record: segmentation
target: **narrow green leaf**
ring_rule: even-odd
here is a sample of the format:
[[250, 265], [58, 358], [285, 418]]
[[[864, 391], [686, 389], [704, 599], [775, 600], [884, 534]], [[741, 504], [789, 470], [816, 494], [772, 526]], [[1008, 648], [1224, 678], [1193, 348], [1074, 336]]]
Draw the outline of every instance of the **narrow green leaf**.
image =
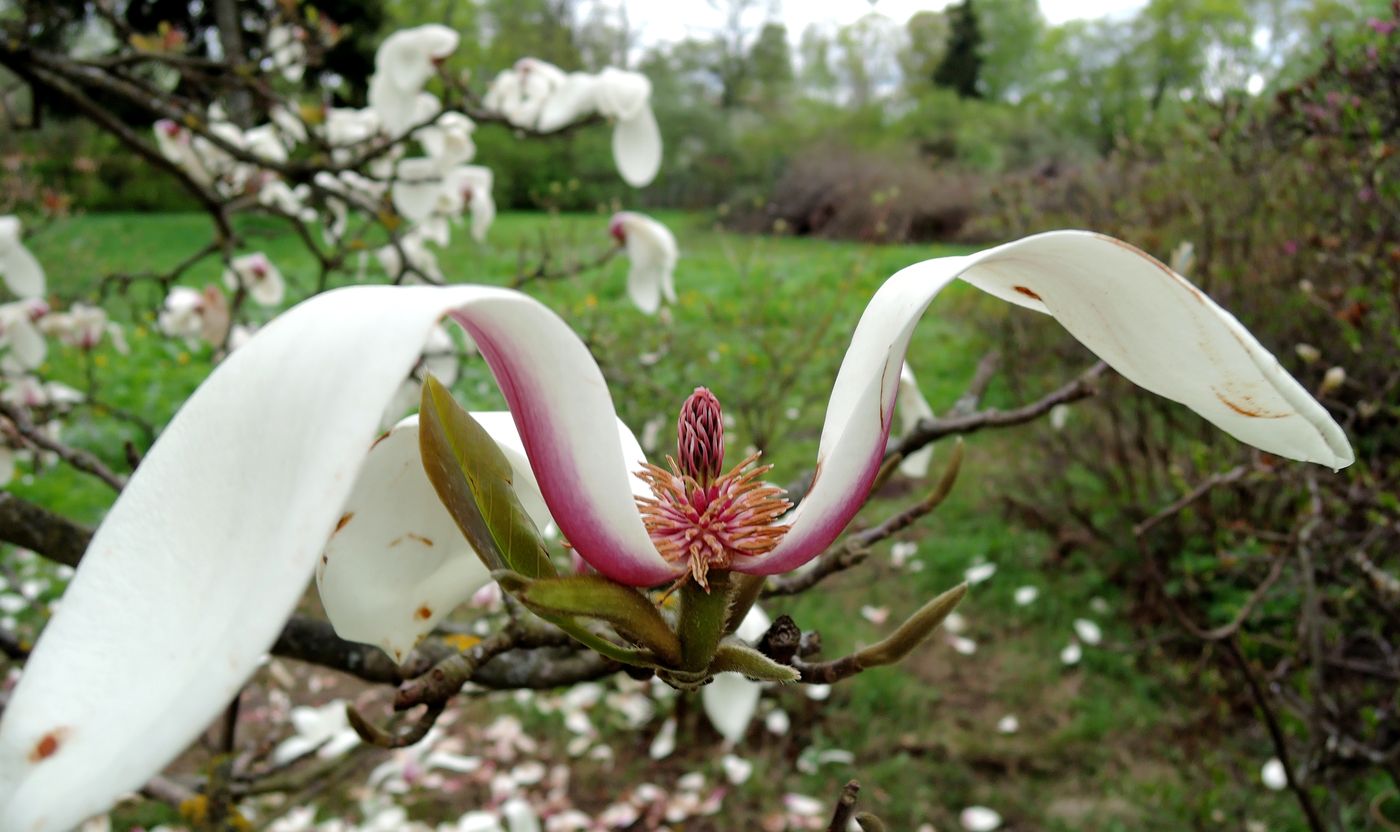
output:
[[[610, 659], [626, 664], [656, 669], [660, 666], [653, 653], [619, 645], [588, 629], [586, 625], [568, 614], [533, 606], [531, 610], [545, 620], [553, 624], [584, 645]], [[492, 576], [504, 591], [526, 603], [525, 595], [535, 582], [509, 570], [494, 570]]]
[[518, 597], [525, 605], [540, 614], [574, 616], [598, 619], [610, 625], [626, 638], [655, 653], [664, 663], [674, 665], [680, 661], [681, 647], [679, 639], [650, 600], [635, 589], [614, 583], [598, 575], [587, 575], [534, 580]]
[[778, 663], [756, 650], [737, 643], [723, 643], [717, 649], [709, 668], [710, 674], [729, 671], [740, 673], [749, 678], [759, 681], [786, 683], [797, 681], [801, 674], [794, 668]]
[[446, 508], [482, 560], [493, 570], [507, 568], [530, 578], [555, 576], [556, 572], [541, 537], [514, 492], [510, 464], [487, 432], [453, 399], [449, 391], [430, 375], [424, 383], [420, 412], [420, 451], [425, 471]]
[[861, 669], [893, 664], [903, 658], [930, 635], [956, 607], [967, 593], [968, 585], [963, 583], [943, 593], [928, 603], [897, 628], [895, 632], [881, 641], [856, 653], [853, 657]]

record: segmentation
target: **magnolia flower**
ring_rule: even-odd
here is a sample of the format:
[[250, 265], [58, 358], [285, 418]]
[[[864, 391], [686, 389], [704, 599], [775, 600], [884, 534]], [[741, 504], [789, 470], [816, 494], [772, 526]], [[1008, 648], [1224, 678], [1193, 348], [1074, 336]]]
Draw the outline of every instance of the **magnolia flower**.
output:
[[80, 391], [59, 382], [45, 382], [33, 376], [26, 375], [11, 379], [0, 394], [0, 399], [9, 404], [27, 408], [35, 408], [76, 404], [84, 401], [84, 396]]
[[369, 82], [368, 102], [391, 135], [398, 136], [413, 125], [418, 96], [437, 68], [459, 45], [459, 34], [443, 25], [428, 24], [395, 32], [380, 44], [375, 57], [375, 72]]
[[280, 272], [262, 252], [250, 254], [234, 258], [224, 273], [223, 280], [226, 287], [231, 291], [243, 291], [256, 302], [263, 306], [274, 306], [280, 303], [284, 297], [285, 287], [283, 278]]
[[615, 162], [624, 181], [636, 187], [646, 186], [655, 178], [660, 166], [662, 149], [660, 132], [650, 107], [651, 83], [646, 77], [638, 73], [608, 68], [597, 74], [581, 72], [565, 73], [556, 66], [534, 58], [523, 58], [494, 80], [483, 102], [487, 108], [503, 115], [516, 126], [552, 133], [596, 113], [615, 122], [612, 145]]
[[610, 219], [609, 232], [621, 246], [625, 246], [631, 265], [628, 277], [627, 291], [633, 302], [643, 313], [652, 314], [658, 311], [663, 298], [673, 304], [677, 300], [673, 275], [678, 257], [677, 245], [674, 237], [665, 226], [648, 216], [633, 212], [619, 212]]
[[302, 80], [306, 67], [307, 54], [304, 41], [306, 34], [301, 27], [289, 25], [277, 25], [268, 31], [265, 48], [270, 57], [273, 68], [279, 71], [286, 80], [296, 84]]
[[0, 349], [4, 349], [0, 361], [0, 374], [13, 375], [29, 371], [39, 367], [47, 353], [47, 345], [37, 322], [48, 313], [48, 306], [43, 300], [31, 299], [0, 305]]
[[[426, 158], [404, 159], [398, 163], [396, 177], [390, 192], [396, 210], [408, 220], [423, 225], [423, 233], [430, 236], [437, 233], [432, 223], [436, 219], [454, 219], [468, 208], [472, 214], [472, 235], [478, 242], [483, 241], [486, 233], [494, 219], [496, 210], [492, 196], [493, 178], [490, 170], [481, 166], [461, 165], [443, 171], [437, 160]], [[444, 221], [440, 233], [445, 238], [446, 226]], [[447, 240], [440, 237], [436, 241], [445, 245]]]
[[161, 331], [170, 336], [190, 340], [201, 339], [214, 346], [222, 345], [230, 327], [230, 311], [224, 294], [217, 286], [210, 284], [202, 290], [185, 287], [174, 287], [166, 298], [157, 319], [157, 324]]
[[[914, 430], [922, 420], [933, 419], [935, 414], [919, 388], [917, 379], [906, 361], [901, 370], [896, 408], [901, 420], [901, 430], [903, 434], [908, 434]], [[933, 450], [932, 445], [928, 445], [904, 458], [899, 467], [899, 471], [906, 477], [919, 478], [926, 477]]]
[[12, 215], [0, 216], [0, 275], [7, 289], [14, 295], [21, 298], [40, 298], [45, 292], [45, 275], [39, 263], [23, 245], [21, 239], [21, 224], [19, 219]]
[[[883, 460], [905, 351], [919, 317], [943, 286], [960, 278], [1013, 303], [1053, 315], [1125, 377], [1189, 407], [1231, 434], [1278, 456], [1341, 467], [1352, 463], [1352, 451], [1340, 427], [1239, 323], [1179, 276], [1131, 246], [1089, 232], [1045, 233], [974, 254], [924, 261], [898, 272], [874, 295], [857, 326], [831, 393], [818, 450], [818, 477], [791, 513], [751, 457], [726, 469], [717, 402], [697, 393], [682, 412], [679, 470], [640, 465], [635, 441], [625, 441], [606, 382], [583, 341], [540, 302], [512, 290], [468, 285], [436, 287], [355, 286], [317, 295], [284, 313], [212, 372], [166, 427], [105, 517], [57, 612], [46, 627], [0, 720], [0, 827], [40, 832], [69, 828], [141, 784], [176, 755], [223, 709], [274, 642], [337, 524], [343, 536], [358, 525], [345, 509], [368, 471], [365, 460], [383, 408], [417, 359], [430, 331], [445, 314], [467, 329], [498, 382], [544, 505], [572, 548], [597, 571], [619, 583], [646, 587], [706, 578], [711, 568], [767, 576], [791, 570], [824, 552], [861, 508]], [[413, 544], [448, 568], [460, 538], [422, 535], [409, 511], [424, 495], [385, 488], [374, 510], [387, 519], [403, 511], [398, 550]], [[399, 617], [417, 616], [421, 600], [405, 590]], [[376, 576], [400, 571], [396, 557], [374, 566]], [[387, 535], [389, 520], [365, 526]]]
[[128, 350], [124, 335], [119, 325], [109, 320], [106, 312], [103, 308], [75, 302], [66, 312], [47, 314], [41, 319], [39, 326], [42, 331], [56, 336], [63, 343], [82, 350], [91, 350], [97, 347], [105, 337], [109, 337], [115, 349], [124, 355]]
[[402, 280], [408, 268], [414, 269], [430, 282], [442, 282], [444, 278], [436, 256], [427, 246], [427, 240], [421, 228], [416, 228], [400, 237], [398, 246], [391, 244], [382, 247], [375, 252], [376, 258], [386, 273], [396, 281]]
[[472, 137], [477, 125], [470, 118], [458, 112], [446, 112], [435, 123], [417, 130], [414, 135], [426, 154], [437, 163], [440, 169], [446, 170], [471, 161], [477, 151]]
[[173, 163], [199, 184], [208, 186], [212, 181], [213, 176], [195, 152], [192, 143], [193, 136], [190, 131], [173, 120], [162, 119], [155, 122], [153, 129], [158, 150], [167, 159]]

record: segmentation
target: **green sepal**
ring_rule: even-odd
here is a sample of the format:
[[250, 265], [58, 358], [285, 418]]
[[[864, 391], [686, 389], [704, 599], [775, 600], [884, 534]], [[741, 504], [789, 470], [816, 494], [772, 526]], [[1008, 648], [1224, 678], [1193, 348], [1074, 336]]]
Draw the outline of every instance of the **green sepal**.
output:
[[580, 643], [605, 657], [624, 664], [658, 670], [662, 665], [654, 652], [619, 645], [590, 630], [586, 625], [567, 614], [530, 605], [524, 596], [536, 582], [508, 570], [497, 570], [491, 574], [502, 590], [517, 598], [545, 621], [553, 624]]
[[736, 672], [756, 681], [786, 683], [795, 682], [800, 678], [800, 674], [795, 668], [776, 662], [758, 651], [744, 645], [727, 641], [719, 646], [709, 667], [709, 673]]
[[622, 636], [653, 652], [665, 664], [674, 665], [681, 660], [681, 643], [652, 601], [640, 592], [597, 575], [586, 575], [534, 580], [515, 596], [536, 614], [598, 619], [610, 625]]
[[557, 574], [542, 538], [514, 492], [512, 467], [491, 436], [453, 399], [449, 391], [430, 375], [423, 384], [419, 428], [420, 452], [424, 468], [439, 497], [471, 545], [490, 570], [506, 568], [530, 578], [551, 577]]
[[856, 653], [853, 657], [862, 669], [892, 664], [902, 659], [932, 634], [967, 594], [968, 584], [962, 583], [940, 595], [925, 605], [897, 628], [895, 632], [881, 641]]

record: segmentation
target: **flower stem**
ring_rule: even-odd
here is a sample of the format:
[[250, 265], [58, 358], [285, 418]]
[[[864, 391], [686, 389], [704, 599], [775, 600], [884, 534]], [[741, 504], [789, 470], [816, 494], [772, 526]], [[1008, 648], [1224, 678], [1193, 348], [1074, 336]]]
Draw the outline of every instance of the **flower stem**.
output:
[[693, 580], [687, 580], [680, 590], [680, 607], [678, 633], [681, 641], [681, 670], [700, 672], [708, 667], [723, 636], [732, 592], [730, 576], [726, 571], [714, 570], [708, 574], [709, 590], [703, 588]]

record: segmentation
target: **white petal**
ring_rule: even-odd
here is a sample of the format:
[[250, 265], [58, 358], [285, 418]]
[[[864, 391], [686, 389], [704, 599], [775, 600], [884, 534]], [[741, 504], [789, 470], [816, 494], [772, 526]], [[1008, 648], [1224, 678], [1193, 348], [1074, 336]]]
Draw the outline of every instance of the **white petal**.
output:
[[711, 723], [730, 745], [736, 744], [743, 738], [756, 711], [762, 690], [761, 684], [750, 680], [738, 673], [726, 672], [716, 674], [712, 682], [701, 689], [703, 708]]
[[554, 132], [591, 114], [596, 110], [597, 76], [587, 73], [575, 72], [569, 74], [560, 85], [555, 88], [543, 103], [536, 124], [537, 129], [543, 132]]
[[885, 282], [865, 309], [834, 384], [820, 441], [816, 480], [792, 516], [791, 530], [771, 553], [744, 563], [742, 570], [764, 575], [789, 571], [825, 548], [860, 508], [879, 468], [889, 432], [903, 358], [917, 320], [942, 287], [959, 277], [1005, 300], [1054, 315], [1066, 329], [1124, 376], [1151, 391], [1184, 404], [1235, 437], [1276, 455], [1340, 468], [1352, 463], [1353, 455], [1344, 433], [1331, 417], [1236, 320], [1193, 286], [1151, 257], [1120, 241], [1081, 230], [1042, 233], [969, 256], [933, 259], [905, 268]]
[[1038, 598], [1039, 590], [1036, 586], [1026, 585], [1016, 589], [1014, 595], [1014, 601], [1019, 606], [1028, 606]]
[[1286, 770], [1283, 763], [1277, 758], [1270, 758], [1261, 769], [1261, 780], [1268, 789], [1275, 791], [1280, 791], [1288, 787], [1288, 780]]
[[[899, 391], [896, 406], [896, 412], [900, 417], [902, 434], [909, 434], [922, 420], [935, 418], [934, 412], [920, 390], [917, 380], [906, 361], [901, 371]], [[900, 473], [909, 478], [922, 478], [927, 475], [928, 469], [932, 456], [933, 448], [931, 444], [904, 458], [899, 467]]]
[[662, 725], [649, 748], [649, 756], [655, 760], [662, 760], [675, 751], [677, 723], [675, 717], [669, 717]]
[[644, 108], [634, 117], [617, 121], [614, 127], [612, 146], [615, 163], [623, 180], [634, 187], [644, 187], [653, 181], [659, 170], [662, 157], [662, 138], [655, 118], [649, 106]]
[[1073, 627], [1080, 641], [1087, 645], [1094, 646], [1098, 645], [1102, 639], [1102, 631], [1098, 624], [1090, 620], [1081, 618], [1073, 620]]
[[965, 809], [961, 812], [959, 818], [961, 826], [969, 832], [991, 832], [1001, 827], [1003, 821], [1000, 815], [992, 809], [981, 806], [973, 806]]
[[219, 713], [259, 663], [297, 602], [351, 491], [384, 407], [412, 366], [438, 318], [450, 308], [468, 325], [514, 406], [536, 471], [545, 471], [563, 494], [549, 502], [572, 513], [555, 517], [567, 538], [620, 558], [606, 566], [637, 582], [662, 582], [675, 573], [656, 553], [633, 504], [632, 479], [607, 387], [586, 348], [555, 314], [520, 293], [481, 287], [403, 287], [358, 286], [320, 294], [278, 317], [215, 369], [162, 433], [98, 530], [54, 618], [48, 623], [0, 722], [0, 828], [39, 832], [69, 828], [140, 785], [176, 755]]
[[372, 446], [317, 569], [317, 584], [328, 617], [342, 639], [377, 645], [398, 662], [449, 613], [491, 580], [489, 571], [469, 545], [438, 498], [423, 469], [418, 447], [418, 424], [416, 416], [403, 421]]
[[24, 247], [20, 239], [20, 222], [15, 216], [0, 216], [0, 276], [11, 293], [21, 298], [35, 298], [43, 296], [45, 289], [45, 275], [37, 259]]

